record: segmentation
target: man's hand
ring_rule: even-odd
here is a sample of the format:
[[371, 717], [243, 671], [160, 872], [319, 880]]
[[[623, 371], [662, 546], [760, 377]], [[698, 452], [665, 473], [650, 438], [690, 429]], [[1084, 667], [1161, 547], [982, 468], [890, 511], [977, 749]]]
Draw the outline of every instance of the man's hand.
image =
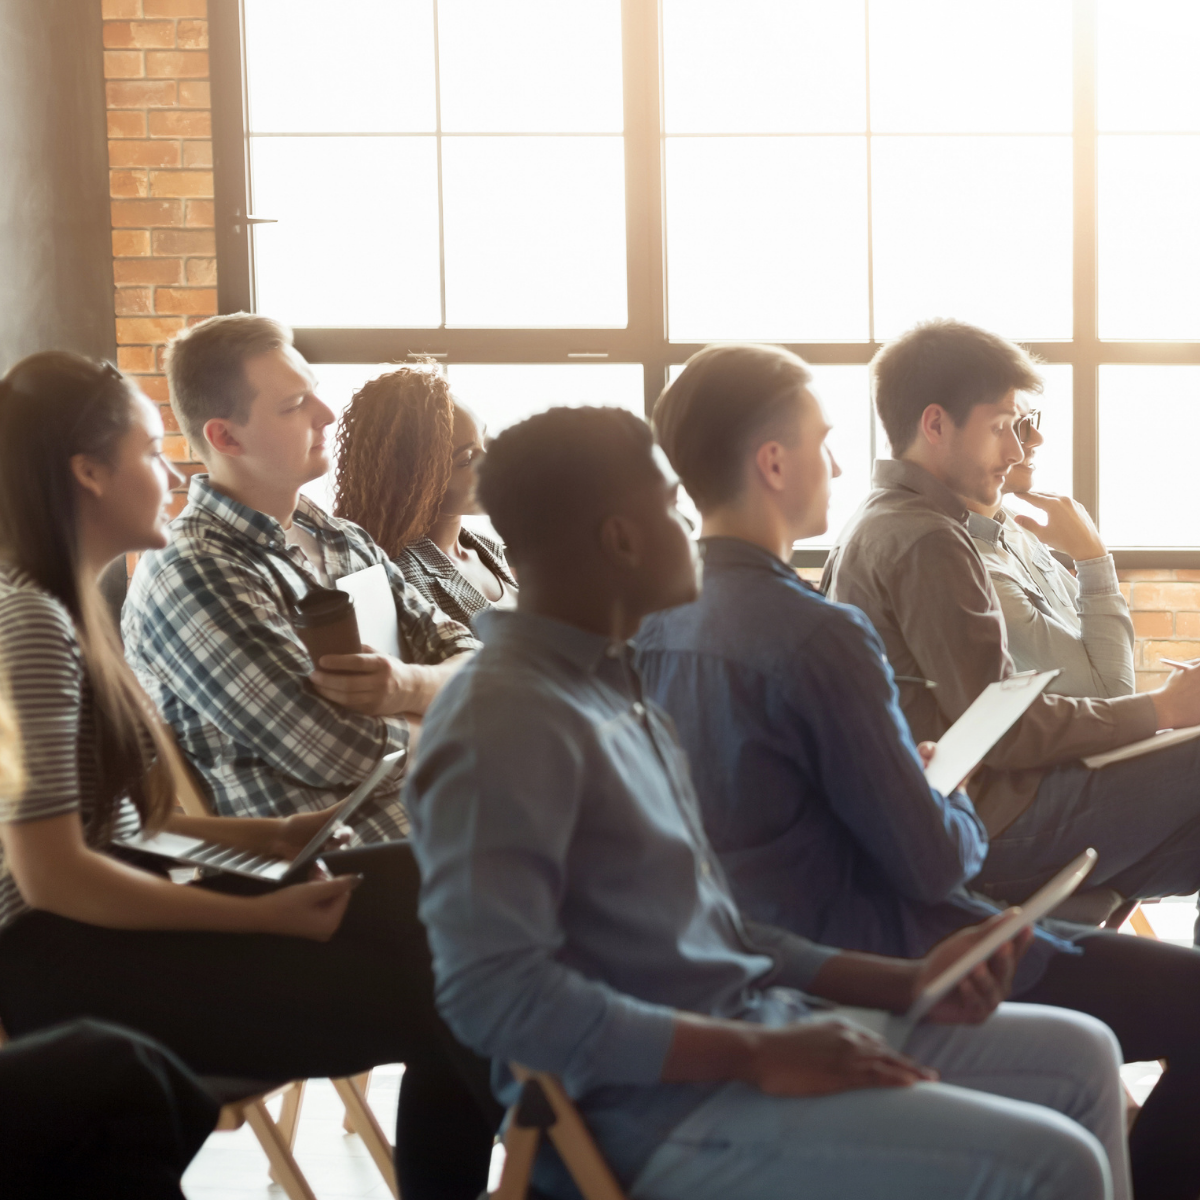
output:
[[[279, 819], [277, 834], [264, 852], [271, 856], [291, 860], [296, 857], [341, 805], [337, 804], [320, 811], [303, 813]], [[329, 849], [341, 849], [352, 835], [348, 826], [338, 825], [327, 843]]]
[[407, 663], [364, 647], [363, 654], [323, 655], [316, 670], [309, 677], [316, 691], [325, 698], [364, 715], [377, 716], [394, 715], [407, 712], [420, 713], [427, 707], [436, 689], [431, 678], [431, 668]]
[[762, 1030], [744, 1080], [765, 1093], [780, 1096], [814, 1096], [864, 1088], [909, 1086], [917, 1082], [937, 1080], [937, 1073], [896, 1052], [874, 1035], [837, 1019], [804, 1022], [778, 1029]]
[[1025, 515], [1014, 515], [1013, 520], [1022, 528], [1032, 533], [1048, 546], [1068, 555], [1077, 562], [1103, 557], [1107, 550], [1093, 521], [1084, 506], [1071, 497], [1037, 492], [1013, 493], [1020, 499], [1045, 512], [1048, 519], [1044, 525]]
[[[917, 750], [926, 771], [935, 756], [937, 748], [937, 743], [930, 741], [924, 741], [917, 744]], [[954, 790], [956, 791], [965, 789], [967, 783], [979, 768], [978, 765], [962, 780], [957, 784]]]
[[[1033, 929], [1024, 929], [1016, 938], [1000, 947], [987, 962], [979, 965], [931, 1010], [928, 1019], [937, 1023], [958, 1024], [975, 1024], [983, 1022], [1009, 994], [1016, 966], [1033, 936]], [[1014, 910], [1008, 910], [980, 924], [962, 929], [944, 939], [921, 960], [913, 981], [912, 1000], [933, 979], [964, 955]]]
[[1153, 698], [1159, 730], [1185, 727], [1200, 724], [1200, 660], [1187, 666], [1173, 670], [1164, 686], [1150, 693]]

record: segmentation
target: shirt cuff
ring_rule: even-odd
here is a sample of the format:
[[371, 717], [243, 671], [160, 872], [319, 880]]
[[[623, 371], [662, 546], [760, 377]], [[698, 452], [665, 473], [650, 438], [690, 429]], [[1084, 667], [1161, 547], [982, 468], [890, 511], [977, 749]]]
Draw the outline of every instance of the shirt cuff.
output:
[[1113, 738], [1110, 746], [1114, 748], [1154, 736], [1158, 729], [1158, 719], [1153, 698], [1148, 692], [1135, 695], [1115, 697], [1108, 701], [1113, 718]]
[[1101, 557], [1076, 562], [1077, 582], [1080, 596], [1093, 596], [1111, 594], [1119, 594], [1119, 584], [1114, 559], [1110, 553]]
[[636, 1000], [630, 997], [623, 997], [610, 1008], [590, 1062], [586, 1087], [601, 1084], [621, 1084], [647, 1086], [661, 1082], [665, 1061], [673, 1039], [676, 1016], [673, 1009]]
[[753, 948], [768, 952], [775, 959], [776, 969], [769, 981], [771, 986], [783, 986], [804, 991], [828, 960], [842, 952], [838, 949], [819, 945], [799, 936], [774, 926], [745, 920], [745, 930]]

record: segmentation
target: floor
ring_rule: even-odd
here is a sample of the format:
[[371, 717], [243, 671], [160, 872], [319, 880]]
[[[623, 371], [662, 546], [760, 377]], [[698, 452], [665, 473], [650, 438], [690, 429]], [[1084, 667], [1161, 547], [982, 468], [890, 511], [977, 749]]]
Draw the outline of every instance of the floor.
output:
[[[384, 1200], [391, 1195], [358, 1137], [342, 1131], [343, 1109], [329, 1081], [310, 1081], [304, 1100], [294, 1154], [319, 1200], [354, 1198]], [[286, 1200], [282, 1189], [269, 1183], [266, 1159], [251, 1130], [247, 1126], [236, 1132], [213, 1134], [184, 1176], [184, 1190], [189, 1200]], [[1145, 907], [1146, 915], [1161, 938], [1188, 946], [1192, 941], [1192, 928], [1196, 915], [1196, 897], [1174, 898]], [[398, 1091], [403, 1071], [400, 1065], [379, 1068], [373, 1073], [369, 1099], [386, 1131], [393, 1128]], [[1122, 1073], [1135, 1099], [1142, 1100], [1157, 1080], [1161, 1070], [1157, 1063], [1127, 1064]], [[503, 1152], [499, 1150], [493, 1164], [493, 1186]]]

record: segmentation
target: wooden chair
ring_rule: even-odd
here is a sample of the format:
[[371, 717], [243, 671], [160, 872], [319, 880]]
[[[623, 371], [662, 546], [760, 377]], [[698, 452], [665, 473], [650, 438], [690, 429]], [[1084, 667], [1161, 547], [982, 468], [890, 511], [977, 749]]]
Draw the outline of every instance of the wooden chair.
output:
[[489, 1200], [523, 1200], [534, 1195], [530, 1190], [530, 1177], [543, 1133], [548, 1136], [585, 1200], [626, 1200], [625, 1194], [601, 1154], [574, 1105], [556, 1078], [543, 1072], [533, 1072], [512, 1063], [513, 1074], [523, 1085], [519, 1098], [509, 1111], [505, 1139], [506, 1158], [500, 1182]]

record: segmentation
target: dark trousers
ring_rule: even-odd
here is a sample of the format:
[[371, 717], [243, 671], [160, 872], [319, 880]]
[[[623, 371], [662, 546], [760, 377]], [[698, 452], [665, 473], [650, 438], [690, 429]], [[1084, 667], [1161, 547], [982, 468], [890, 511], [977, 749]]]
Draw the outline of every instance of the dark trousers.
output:
[[[473, 1200], [485, 1186], [493, 1135], [502, 1113], [490, 1094], [487, 1064], [457, 1044], [434, 1010], [431, 960], [416, 910], [419, 875], [407, 843], [398, 842], [329, 854], [324, 859], [334, 873], [363, 872], [364, 882], [354, 893], [341, 927], [328, 943], [274, 935], [104, 929], [41, 912], [25, 913], [0, 934], [0, 1019], [12, 1037], [84, 1016], [127, 1025], [163, 1043], [199, 1075], [239, 1076], [265, 1080], [347, 1076], [390, 1061], [406, 1063], [396, 1127], [396, 1173], [407, 1200]], [[239, 892], [259, 890], [257, 883], [224, 875], [208, 886]]]
[[19, 1039], [0, 1049], [0, 1195], [18, 1200], [182, 1200], [180, 1176], [213, 1128], [219, 1107], [177, 1057], [134, 1032], [97, 1022], [79, 1021]]
[[1197, 1200], [1200, 1190], [1200, 951], [1115, 933], [1097, 932], [1081, 938], [1082, 955], [1057, 954], [1038, 984], [1013, 999], [1059, 1006], [1085, 1012], [1105, 1021], [1118, 1036], [1126, 1061], [1166, 1060], [1166, 1071], [1143, 1107], [1131, 1132], [1130, 1146], [1134, 1193], [1138, 1200]]

